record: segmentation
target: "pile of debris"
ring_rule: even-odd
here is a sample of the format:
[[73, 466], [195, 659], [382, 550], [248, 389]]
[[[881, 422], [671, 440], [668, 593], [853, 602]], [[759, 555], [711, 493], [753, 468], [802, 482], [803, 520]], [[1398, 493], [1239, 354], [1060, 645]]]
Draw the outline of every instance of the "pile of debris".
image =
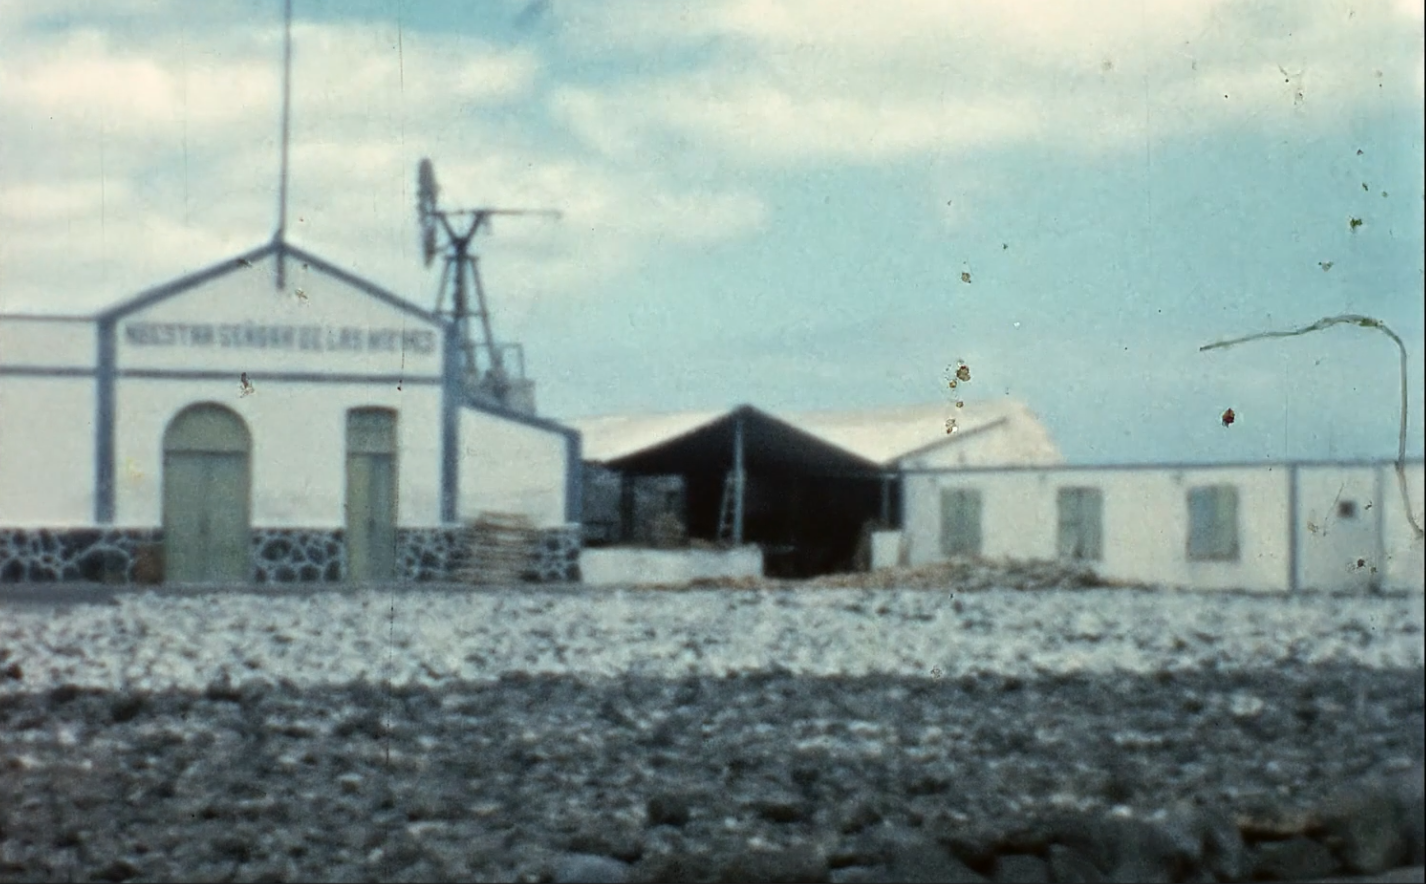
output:
[[459, 565], [455, 570], [456, 581], [471, 585], [505, 585], [521, 582], [530, 574], [534, 562], [538, 533], [533, 523], [523, 515], [486, 512], [465, 527], [458, 542], [462, 548]]
[[693, 581], [689, 587], [739, 589], [788, 588], [829, 589], [841, 588], [864, 589], [902, 589], [953, 590], [967, 592], [992, 589], [1037, 590], [1115, 586], [1117, 582], [1101, 577], [1089, 566], [1082, 563], [1038, 560], [1000, 560], [957, 558], [949, 561], [916, 567], [900, 567], [861, 572], [828, 575], [801, 580], [780, 580], [768, 578], [709, 579]]

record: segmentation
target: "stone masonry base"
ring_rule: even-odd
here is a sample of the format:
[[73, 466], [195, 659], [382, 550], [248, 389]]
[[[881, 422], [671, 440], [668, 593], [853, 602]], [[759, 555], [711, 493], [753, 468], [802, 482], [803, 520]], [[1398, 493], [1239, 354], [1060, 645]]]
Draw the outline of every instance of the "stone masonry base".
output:
[[[87, 528], [79, 529], [24, 529], [0, 528], [0, 583], [94, 582], [111, 584], [162, 583], [162, 530], [150, 529]], [[347, 570], [343, 530], [259, 528], [252, 531], [252, 570], [249, 578], [256, 583], [334, 583], [344, 581]], [[449, 582], [461, 565], [462, 554], [456, 539], [459, 529], [449, 528], [398, 529], [396, 562], [399, 580], [406, 582]], [[578, 582], [579, 534], [577, 526], [544, 530], [531, 553], [530, 566], [523, 578], [528, 582]]]

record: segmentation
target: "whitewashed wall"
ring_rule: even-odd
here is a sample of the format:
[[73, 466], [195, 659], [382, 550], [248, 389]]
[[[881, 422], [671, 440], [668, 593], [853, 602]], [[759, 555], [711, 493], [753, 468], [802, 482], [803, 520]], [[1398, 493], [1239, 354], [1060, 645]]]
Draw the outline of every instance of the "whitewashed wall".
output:
[[[43, 377], [0, 374], [0, 528], [74, 527], [92, 524], [94, 513], [95, 384], [91, 377]], [[89, 320], [0, 316], [0, 368], [92, 370], [95, 364], [96, 326]]]
[[300, 259], [288, 258], [287, 289], [278, 292], [274, 287], [274, 258], [261, 260], [123, 318], [117, 330], [117, 356], [120, 369], [204, 370], [231, 373], [235, 380], [241, 372], [303, 372], [439, 376], [441, 363], [439, 329], [334, 277], [304, 268]]
[[[225, 405], [244, 418], [252, 437], [253, 524], [258, 527], [335, 528], [344, 524], [347, 411], [359, 407], [392, 407], [398, 414], [398, 522], [404, 527], [440, 526], [440, 387], [440, 328], [339, 279], [305, 267], [300, 257], [288, 257], [285, 290], [274, 289], [274, 257], [260, 260], [127, 316], [118, 323], [116, 357], [119, 371], [215, 372], [220, 379], [119, 378], [116, 395], [116, 523], [122, 526], [155, 526], [161, 523], [163, 433], [174, 417], [188, 405], [207, 401]], [[273, 374], [346, 377], [342, 383], [264, 377]], [[239, 383], [244, 372], [250, 376], [251, 392], [245, 395]]]
[[461, 520], [472, 520], [484, 512], [524, 514], [540, 527], [553, 527], [565, 524], [565, 497], [568, 444], [565, 435], [511, 421], [471, 409], [461, 411], [458, 509]]
[[0, 528], [75, 527], [94, 524], [95, 388], [92, 378], [49, 378], [0, 376]]
[[403, 528], [440, 526], [440, 387], [433, 385], [408, 386], [402, 390], [375, 385], [256, 382], [250, 395], [243, 395], [236, 381], [120, 380], [116, 397], [116, 524], [126, 527], [153, 527], [161, 524], [163, 432], [185, 406], [210, 401], [230, 408], [244, 420], [252, 437], [252, 523], [259, 527], [336, 528], [344, 524], [347, 410], [358, 407], [386, 407], [398, 411], [398, 521]]
[[96, 365], [97, 337], [96, 325], [92, 320], [81, 318], [7, 316], [0, 316], [0, 366], [92, 368]]
[[[1402, 500], [1398, 479], [1393, 466], [1380, 467], [1382, 494], [1381, 502], [1384, 546], [1386, 552], [1385, 587], [1392, 590], [1421, 592], [1426, 591], [1426, 559], [1423, 555], [1423, 541], [1415, 536]], [[1411, 510], [1418, 525], [1423, 524], [1423, 502], [1426, 498], [1426, 474], [1420, 461], [1406, 465], [1407, 484]]]
[[[941, 561], [941, 489], [975, 488], [981, 491], [983, 555], [992, 558], [1053, 559], [1056, 555], [1059, 487], [1095, 487], [1103, 490], [1103, 561], [1094, 564], [1102, 575], [1113, 579], [1150, 582], [1209, 589], [1244, 589], [1258, 591], [1285, 591], [1289, 588], [1288, 479], [1286, 468], [976, 470], [907, 475], [905, 527], [912, 565]], [[1187, 554], [1188, 520], [1187, 492], [1194, 485], [1232, 484], [1239, 489], [1239, 560], [1228, 562], [1189, 561]]]
[[[1298, 540], [1298, 580], [1300, 588], [1312, 590], [1365, 590], [1371, 586], [1382, 565], [1383, 552], [1378, 507], [1382, 505], [1381, 471], [1374, 466], [1304, 465], [1298, 468], [1298, 522], [1295, 528]], [[1340, 512], [1344, 504], [1354, 511], [1349, 515]]]

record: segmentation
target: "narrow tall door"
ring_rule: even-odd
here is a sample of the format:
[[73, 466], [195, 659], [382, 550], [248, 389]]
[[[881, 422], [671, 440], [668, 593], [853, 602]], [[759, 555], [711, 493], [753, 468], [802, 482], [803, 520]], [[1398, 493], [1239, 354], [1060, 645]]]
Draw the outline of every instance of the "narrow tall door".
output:
[[389, 581], [396, 577], [397, 475], [395, 413], [386, 410], [360, 409], [349, 412], [347, 425], [346, 502], [346, 546], [348, 579], [356, 582]]

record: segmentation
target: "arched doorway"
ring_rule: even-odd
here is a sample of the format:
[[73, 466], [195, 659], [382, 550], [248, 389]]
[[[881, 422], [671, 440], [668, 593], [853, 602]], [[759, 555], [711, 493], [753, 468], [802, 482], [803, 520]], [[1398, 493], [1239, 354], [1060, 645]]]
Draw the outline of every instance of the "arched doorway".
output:
[[241, 417], [218, 404], [197, 404], [184, 409], [170, 423], [163, 438], [163, 528], [166, 581], [186, 583], [245, 582], [251, 577], [250, 480], [251, 436]]
[[347, 412], [346, 550], [348, 579], [357, 582], [393, 580], [395, 576], [397, 507], [397, 442], [396, 413], [389, 408], [358, 408]]

